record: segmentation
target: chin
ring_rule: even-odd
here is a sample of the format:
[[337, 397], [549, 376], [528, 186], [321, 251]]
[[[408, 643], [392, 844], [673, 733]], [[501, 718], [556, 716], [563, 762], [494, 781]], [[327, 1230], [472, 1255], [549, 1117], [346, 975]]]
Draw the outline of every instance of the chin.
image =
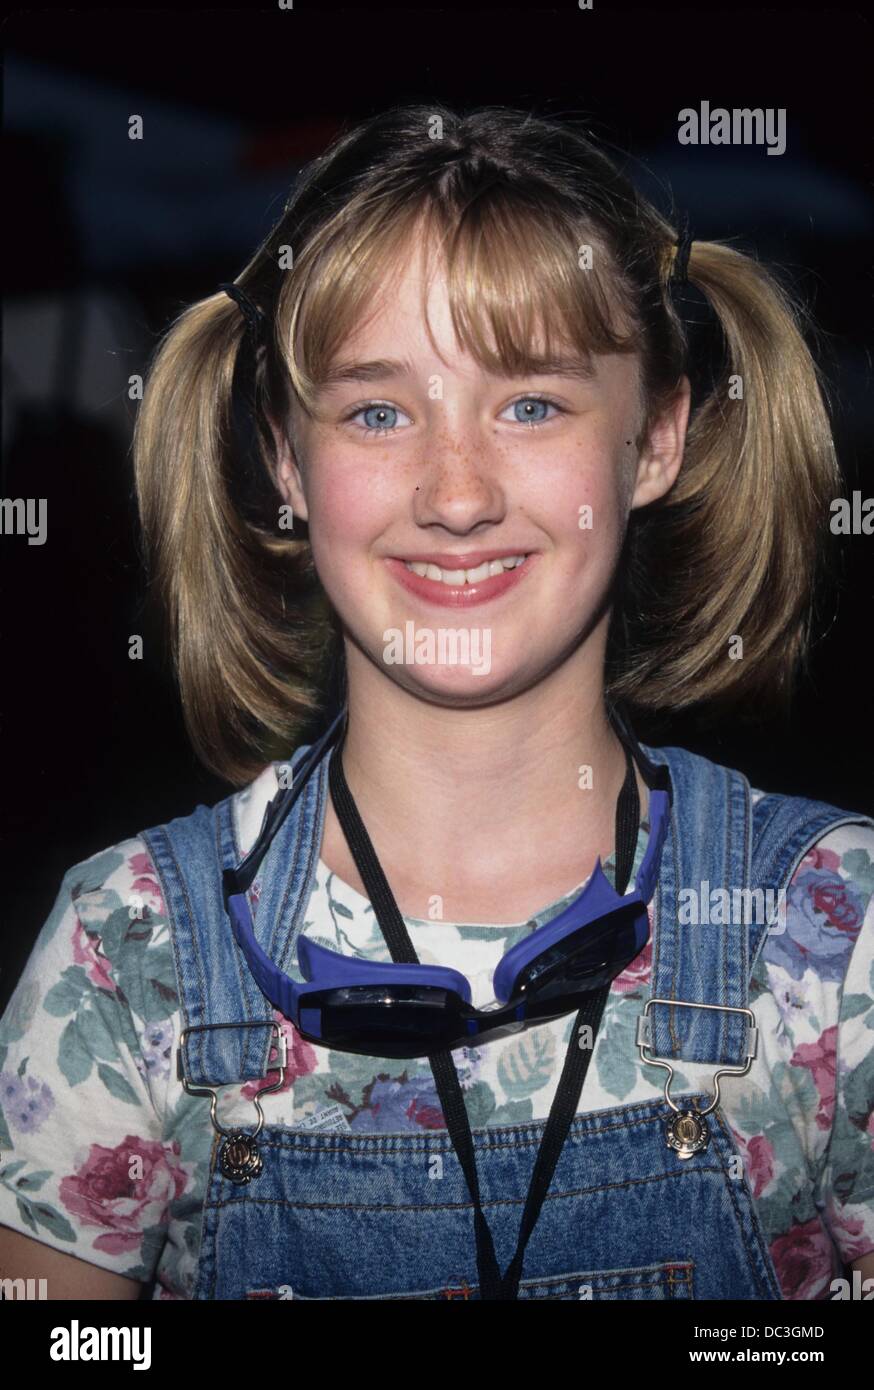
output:
[[447, 707], [470, 708], [508, 698], [520, 688], [518, 680], [513, 680], [507, 672], [492, 668], [479, 674], [471, 667], [452, 670], [408, 666], [403, 669], [403, 674], [395, 677], [403, 687], [427, 701]]

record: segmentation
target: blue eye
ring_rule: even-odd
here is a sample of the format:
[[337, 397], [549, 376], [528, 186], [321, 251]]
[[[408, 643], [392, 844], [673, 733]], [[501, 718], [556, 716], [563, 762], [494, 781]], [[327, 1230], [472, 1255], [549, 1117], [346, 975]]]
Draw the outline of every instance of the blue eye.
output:
[[401, 412], [395, 407], [387, 403], [376, 401], [357, 408], [344, 418], [347, 422], [351, 422], [361, 415], [375, 417], [378, 422], [371, 424], [365, 424], [359, 427], [365, 435], [386, 434], [394, 431], [396, 424], [396, 418]]
[[526, 412], [522, 415], [516, 414], [514, 422], [534, 427], [547, 422], [552, 417], [541, 415], [535, 418], [534, 414], [528, 413], [531, 406], [538, 407], [552, 407], [561, 414], [565, 413], [564, 409], [556, 402], [545, 396], [535, 395], [528, 395], [515, 400], [508, 409], [517, 411], [521, 408]]

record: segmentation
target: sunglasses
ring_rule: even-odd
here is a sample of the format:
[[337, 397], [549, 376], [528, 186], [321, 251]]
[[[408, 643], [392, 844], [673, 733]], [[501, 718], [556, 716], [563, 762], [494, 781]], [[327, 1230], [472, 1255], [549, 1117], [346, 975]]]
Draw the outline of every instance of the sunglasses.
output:
[[485, 1041], [579, 1010], [588, 995], [605, 987], [635, 959], [650, 938], [647, 906], [656, 887], [672, 798], [668, 768], [648, 761], [624, 723], [616, 720], [631, 773], [630, 747], [634, 747], [641, 773], [650, 790], [650, 835], [633, 890], [621, 897], [607, 881], [599, 859], [585, 888], [559, 915], [508, 950], [492, 976], [496, 1003], [480, 1009], [472, 1006], [470, 982], [459, 971], [441, 966], [371, 961], [334, 952], [301, 935], [297, 958], [304, 982], [295, 981], [277, 967], [255, 938], [247, 893], [271, 841], [346, 717], [345, 706], [323, 737], [311, 748], [287, 787], [268, 805], [259, 839], [239, 866], [223, 871], [223, 894], [234, 935], [261, 991], [309, 1043], [369, 1056], [409, 1060]]

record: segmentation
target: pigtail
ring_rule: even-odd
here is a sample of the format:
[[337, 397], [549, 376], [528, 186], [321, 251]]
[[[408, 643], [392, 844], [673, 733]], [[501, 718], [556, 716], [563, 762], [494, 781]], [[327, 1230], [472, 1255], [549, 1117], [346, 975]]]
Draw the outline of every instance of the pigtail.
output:
[[[694, 409], [687, 434], [683, 466], [673, 488], [632, 531], [620, 675], [610, 684], [614, 695], [648, 709], [684, 707], [707, 700], [715, 710], [728, 705], [785, 712], [791, 701], [795, 674], [808, 658], [817, 565], [829, 562], [829, 503], [842, 486], [818, 372], [801, 332], [803, 314], [771, 274], [753, 259], [721, 243], [694, 241], [688, 265], [688, 280], [704, 294], [719, 323], [724, 351], [709, 390]], [[667, 313], [682, 336], [668, 284], [665, 297]], [[671, 254], [662, 259], [663, 271], [671, 272]]]
[[[238, 494], [242, 469], [235, 423], [235, 373], [241, 353], [253, 351], [243, 313], [223, 292], [190, 306], [169, 329], [155, 354], [135, 426], [133, 448], [136, 493], [142, 529], [144, 560], [151, 579], [151, 592], [164, 610], [188, 734], [203, 764], [234, 784], [245, 784], [270, 756], [283, 757], [294, 744], [294, 735], [322, 706], [317, 682], [326, 634], [308, 543], [279, 530], [280, 494], [262, 477], [262, 495], [273, 499], [259, 518]], [[294, 592], [294, 604], [285, 604], [290, 585]], [[308, 590], [313, 597], [309, 608], [302, 597]]]

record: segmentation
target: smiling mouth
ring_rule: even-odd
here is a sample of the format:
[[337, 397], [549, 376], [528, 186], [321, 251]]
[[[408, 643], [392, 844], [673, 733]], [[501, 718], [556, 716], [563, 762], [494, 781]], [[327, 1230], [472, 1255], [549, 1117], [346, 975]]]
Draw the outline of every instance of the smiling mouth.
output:
[[483, 563], [471, 569], [448, 570], [429, 562], [387, 557], [384, 562], [401, 586], [427, 604], [461, 610], [468, 609], [497, 600], [524, 581], [539, 558], [539, 552], [521, 552]]
[[522, 565], [528, 557], [528, 553], [518, 553], [482, 563], [476, 567], [451, 569], [442, 567], [430, 562], [402, 560], [406, 569], [422, 578], [426, 578], [453, 588], [458, 588], [481, 583], [490, 578], [497, 577]]

